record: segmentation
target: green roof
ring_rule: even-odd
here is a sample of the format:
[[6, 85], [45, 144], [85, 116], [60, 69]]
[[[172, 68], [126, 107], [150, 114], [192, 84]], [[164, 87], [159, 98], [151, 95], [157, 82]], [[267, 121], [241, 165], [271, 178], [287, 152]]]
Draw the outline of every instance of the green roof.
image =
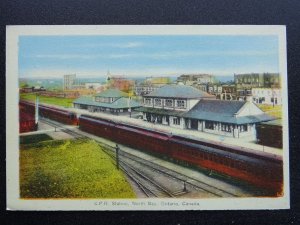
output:
[[73, 101], [73, 104], [77, 104], [93, 106], [108, 108], [118, 109], [125, 108], [134, 108], [142, 106], [137, 102], [133, 100], [129, 100], [129, 98], [122, 97], [111, 103], [109, 103], [97, 102], [93, 100], [93, 97], [83, 96]]
[[107, 89], [109, 90], [102, 91], [102, 92], [95, 95], [97, 97], [111, 97], [115, 98], [122, 97], [127, 97], [128, 95], [128, 94], [117, 89]]

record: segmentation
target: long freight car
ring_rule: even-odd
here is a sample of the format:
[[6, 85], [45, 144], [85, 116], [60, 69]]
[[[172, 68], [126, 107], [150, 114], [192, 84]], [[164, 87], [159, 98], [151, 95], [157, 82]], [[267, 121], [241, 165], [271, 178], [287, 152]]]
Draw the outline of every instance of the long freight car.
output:
[[117, 123], [112, 121], [98, 118], [94, 118], [90, 116], [81, 115], [79, 119], [79, 125], [82, 130], [117, 142], [132, 147], [153, 153], [192, 165], [214, 171], [255, 185], [259, 187], [267, 189], [270, 193], [280, 195], [282, 191], [283, 169], [281, 157], [274, 157], [267, 153], [261, 154], [253, 154], [249, 150], [243, 151], [243, 149], [235, 148], [232, 149], [228, 146], [223, 147], [214, 143], [212, 144], [174, 135], [168, 135], [168, 134], [121, 123]]

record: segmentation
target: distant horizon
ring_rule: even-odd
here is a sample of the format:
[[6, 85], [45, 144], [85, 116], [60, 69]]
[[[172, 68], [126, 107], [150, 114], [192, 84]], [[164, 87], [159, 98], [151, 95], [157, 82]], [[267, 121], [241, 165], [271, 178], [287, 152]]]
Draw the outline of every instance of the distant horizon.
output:
[[111, 74], [122, 75], [129, 77], [144, 76], [178, 76], [184, 74], [211, 74], [215, 76], [233, 76], [234, 74], [271, 72], [275, 73], [279, 73], [279, 60], [278, 37], [274, 35], [157, 35], [119, 35], [77, 36], [39, 36], [19, 36], [19, 77], [23, 78], [36, 77], [62, 77], [66, 74], [75, 74], [79, 77], [97, 77], [105, 76], [109, 70]]
[[[138, 75], [110, 74], [113, 76], [121, 76], [125, 78], [131, 79], [134, 78], [145, 78], [154, 77], [152, 78], [159, 77], [176, 77], [176, 78], [182, 75], [191, 75], [206, 74], [211, 75], [217, 78], [220, 77], [226, 77], [230, 78], [230, 77], [234, 78], [234, 75], [237, 74], [249, 74], [268, 73], [279, 73], [277, 72], [247, 72], [243, 73], [236, 73], [230, 74], [220, 75], [205, 73], [185, 73], [169, 75]], [[99, 78], [100, 79], [107, 78], [107, 75], [102, 75], [98, 76], [94, 75], [79, 75], [75, 73], [67, 73], [69, 74], [64, 74], [60, 76], [53, 76], [45, 77], [37, 76], [19, 77], [19, 79], [63, 79], [63, 76], [66, 75], [70, 75], [75, 74], [76, 76], [76, 78], [89, 79], [95, 79]], [[280, 72], [279, 75], [280, 77]]]

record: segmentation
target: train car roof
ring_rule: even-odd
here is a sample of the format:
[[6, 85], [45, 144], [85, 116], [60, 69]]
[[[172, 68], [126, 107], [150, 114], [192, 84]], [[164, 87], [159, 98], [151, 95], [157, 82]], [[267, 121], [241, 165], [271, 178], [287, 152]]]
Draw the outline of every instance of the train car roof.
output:
[[91, 116], [89, 116], [82, 115], [78, 118], [85, 120], [89, 120], [93, 121], [97, 123], [105, 124], [113, 126], [115, 126], [115, 124], [110, 121], [106, 120], [101, 120]]
[[[224, 143], [222, 143], [223, 147], [227, 149], [232, 152], [241, 153], [251, 156], [263, 157], [269, 159], [269, 160], [282, 161], [282, 157], [279, 155], [275, 155], [265, 152], [263, 152], [255, 150], [248, 148], [237, 146], [231, 145]], [[170, 138], [175, 139], [183, 140], [198, 144], [203, 144], [205, 147], [205, 144], [218, 146], [219, 144], [218, 142], [214, 141], [212, 141], [208, 142], [208, 141], [203, 139], [199, 140], [193, 138], [176, 135], [174, 135]], [[200, 143], [203, 142], [205, 143]]]
[[129, 127], [126, 125], [122, 125], [120, 124], [115, 127], [122, 127], [122, 129], [126, 130], [140, 134], [144, 134], [144, 135], [153, 137], [158, 138], [162, 140], [168, 140], [169, 138], [168, 136], [164, 135], [160, 134], [162, 133], [152, 132], [153, 131], [150, 132], [145, 130], [137, 129], [133, 127]]
[[196, 151], [204, 151], [208, 153], [212, 153], [218, 155], [236, 160], [241, 162], [246, 161], [255, 164], [259, 163], [260, 165], [267, 164], [271, 164], [271, 162], [263, 160], [264, 159], [255, 158], [248, 156], [222, 150], [211, 147], [205, 146], [199, 146], [199, 144], [192, 143], [187, 141], [177, 140], [171, 140], [175, 142], [175, 143], [179, 143], [185, 145], [190, 146], [196, 149], [198, 150]]

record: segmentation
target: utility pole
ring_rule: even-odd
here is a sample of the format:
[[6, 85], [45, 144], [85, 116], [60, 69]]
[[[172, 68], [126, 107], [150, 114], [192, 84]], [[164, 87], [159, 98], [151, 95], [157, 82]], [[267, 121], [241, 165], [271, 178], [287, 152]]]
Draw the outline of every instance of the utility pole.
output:
[[36, 98], [35, 113], [35, 120], [36, 128], [38, 126], [39, 114], [39, 96], [40, 95], [36, 94]]
[[186, 181], [184, 181], [184, 185], [183, 190], [185, 193], [187, 191], [186, 186]]
[[118, 144], [116, 144], [116, 166], [119, 171], [119, 149], [120, 151]]

